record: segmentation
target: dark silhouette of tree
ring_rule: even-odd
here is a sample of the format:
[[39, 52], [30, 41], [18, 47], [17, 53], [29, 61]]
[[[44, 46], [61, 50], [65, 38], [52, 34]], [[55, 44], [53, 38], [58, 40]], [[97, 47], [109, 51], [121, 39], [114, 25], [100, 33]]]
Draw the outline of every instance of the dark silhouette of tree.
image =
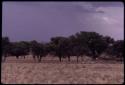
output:
[[123, 60], [123, 56], [124, 48], [124, 40], [118, 40], [116, 41], [112, 44], [112, 45], [107, 48], [106, 52], [108, 55], [115, 56], [113, 58], [115, 59], [120, 58], [118, 59]]
[[39, 48], [40, 44], [36, 41], [34, 40], [30, 42], [30, 47], [32, 51], [33, 58], [35, 59], [37, 57], [39, 61], [40, 51], [40, 46]]
[[19, 56], [23, 56], [24, 58], [26, 57], [24, 56], [29, 54], [29, 46], [28, 42], [22, 41], [20, 42], [11, 42], [11, 49], [9, 53], [10, 55], [15, 56], [16, 56], [17, 60], [19, 57]]
[[40, 49], [39, 47], [40, 51], [39, 60], [39, 62], [41, 62], [41, 58], [46, 56], [48, 54], [46, 44], [40, 43], [39, 45]]
[[[4, 59], [3, 61], [5, 61], [7, 56], [8, 56], [9, 50], [10, 52], [11, 45], [10, 41], [8, 37], [3, 37], [2, 40], [2, 55]], [[2, 56], [1, 59], [2, 61]]]
[[[30, 47], [32, 51], [33, 58], [35, 59], [36, 56], [39, 62], [41, 62], [42, 57], [44, 57], [48, 54], [49, 50], [46, 43], [45, 44], [43, 43], [38, 43], [38, 42], [34, 40], [30, 42]], [[48, 49], [48, 50], [47, 51], [47, 49]]]
[[55, 52], [55, 56], [58, 56], [61, 63], [61, 58], [66, 55], [67, 50], [66, 52], [68, 46], [65, 45], [68, 45], [67, 40], [67, 38], [63, 37], [58, 37], [60, 36], [51, 38], [51, 43], [53, 47], [53, 49]]
[[49, 54], [52, 55], [56, 56], [58, 57], [60, 62], [62, 61], [62, 58], [68, 58], [68, 61], [70, 61], [72, 56], [76, 56], [77, 60], [76, 58], [77, 63], [79, 61], [79, 57], [84, 57], [84, 55], [90, 56], [91, 58], [95, 60], [97, 58], [104, 52], [105, 52], [110, 55], [115, 55], [117, 57], [123, 58], [124, 42], [124, 40], [122, 40], [114, 41], [114, 39], [108, 36], [103, 36], [98, 33], [94, 32], [90, 32], [80, 31], [75, 34], [68, 37], [56, 36], [58, 37], [52, 37], [50, 42], [46, 43], [41, 42], [41, 43], [38, 42], [34, 40], [29, 42], [25, 41], [15, 42], [10, 42], [8, 37], [3, 37], [2, 40], [2, 54], [4, 57], [4, 61], [9, 53], [11, 55], [16, 57], [18, 60], [19, 56], [24, 56], [24, 57], [29, 54], [30, 51], [33, 51], [31, 52], [35, 61], [36, 57], [40, 63], [42, 58]]

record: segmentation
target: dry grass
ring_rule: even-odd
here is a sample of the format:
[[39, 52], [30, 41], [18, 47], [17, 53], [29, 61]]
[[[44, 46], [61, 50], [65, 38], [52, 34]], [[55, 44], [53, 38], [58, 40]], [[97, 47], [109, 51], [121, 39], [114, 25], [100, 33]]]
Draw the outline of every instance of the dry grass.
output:
[[[55, 58], [48, 59], [47, 57], [43, 59], [41, 63], [38, 63], [28, 56], [25, 60], [23, 58], [18, 60], [14, 60], [16, 59], [12, 57], [9, 58], [8, 57], [6, 62], [2, 63], [2, 77], [1, 79], [2, 83], [9, 84], [119, 84], [123, 83], [124, 79], [124, 64], [120, 63], [110, 64], [112, 63], [96, 63], [98, 62], [91, 64], [93, 63], [84, 62], [84, 59], [83, 62], [77, 63], [73, 57], [71, 63], [67, 62], [67, 59], [63, 59], [63, 62], [59, 62], [58, 57], [57, 59]], [[92, 60], [88, 58], [88, 62], [90, 60]], [[27, 62], [29, 63], [26, 63]]]

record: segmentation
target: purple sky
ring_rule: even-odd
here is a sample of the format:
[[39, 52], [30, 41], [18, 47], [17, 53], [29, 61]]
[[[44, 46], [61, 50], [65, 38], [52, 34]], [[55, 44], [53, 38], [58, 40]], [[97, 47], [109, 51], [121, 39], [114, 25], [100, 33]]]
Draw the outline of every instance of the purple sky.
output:
[[9, 37], [11, 41], [19, 41], [24, 40], [28, 41], [30, 40], [45, 41], [49, 41], [51, 37], [58, 36], [68, 36], [80, 31], [94, 31], [99, 33], [105, 36], [106, 35], [113, 37], [116, 40], [123, 39], [124, 37], [124, 6], [122, 2], [7, 2], [7, 1], [2, 3], [2, 36], [7, 36]]

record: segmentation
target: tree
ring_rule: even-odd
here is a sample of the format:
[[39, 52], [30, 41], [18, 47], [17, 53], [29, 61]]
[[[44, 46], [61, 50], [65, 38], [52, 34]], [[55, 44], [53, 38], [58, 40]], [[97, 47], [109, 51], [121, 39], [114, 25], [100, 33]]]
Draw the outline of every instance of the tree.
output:
[[19, 43], [22, 49], [22, 57], [23, 55], [25, 59], [25, 55], [28, 55], [30, 50], [29, 42], [23, 41], [19, 42]]
[[103, 51], [104, 53], [105, 48], [106, 49], [108, 45], [107, 41], [106, 43], [104, 39], [103, 41], [103, 36], [98, 34], [99, 33], [91, 32], [90, 31], [89, 36], [88, 45], [90, 49], [93, 56], [93, 59], [97, 59], [95, 58], [99, 57], [99, 56]]
[[[78, 42], [77, 47], [78, 47], [77, 50], [79, 48], [80, 49], [77, 53], [77, 54], [82, 55], [86, 54], [84, 55], [90, 55], [91, 54], [93, 59], [97, 59], [95, 58], [99, 57], [100, 54], [107, 48], [108, 44], [108, 42], [106, 42], [106, 41], [103, 37], [103, 36], [98, 33], [94, 32], [90, 32], [80, 31], [80, 32], [75, 34], [76, 40], [77, 44]], [[110, 38], [108, 37], [105, 38], [110, 41]]]
[[104, 36], [103, 39], [105, 41], [109, 44], [111, 44], [115, 42], [114, 39], [108, 36]]
[[25, 59], [25, 55], [28, 55], [29, 53], [29, 47], [27, 42], [22, 41], [20, 42], [13, 42], [11, 48], [10, 52], [9, 53], [14, 56], [16, 56], [17, 60], [19, 57], [20, 56], [24, 56]]
[[89, 36], [90, 35], [89, 32], [80, 31], [80, 32], [75, 34], [74, 37], [74, 41], [75, 41], [73, 46], [75, 51], [74, 52], [76, 53], [72, 53], [77, 57], [77, 61], [78, 63], [78, 59], [80, 56], [83, 57], [83, 55], [88, 55], [90, 51], [88, 44]]
[[35, 59], [36, 56], [39, 60], [40, 50], [39, 43], [36, 41], [34, 40], [30, 42], [30, 47], [32, 51], [33, 58]]
[[[2, 37], [2, 54], [4, 58], [4, 62], [6, 60], [6, 57], [8, 56], [8, 54], [11, 48], [11, 44], [10, 41], [8, 37]], [[2, 57], [1, 58], [2, 58]], [[2, 59], [1, 59], [2, 60]]]
[[[3, 37], [2, 40], [2, 54], [4, 57], [5, 59], [8, 55], [9, 54], [15, 56], [17, 57], [15, 58], [19, 58], [19, 56], [24, 56], [25, 59], [25, 55], [28, 55], [31, 50], [34, 60], [37, 56], [38, 61], [40, 62], [42, 58], [43, 57], [44, 57], [48, 54], [49, 54], [60, 57], [59, 58], [60, 63], [62, 60], [62, 58], [68, 58], [68, 61], [70, 61], [71, 56], [76, 56], [78, 63], [79, 57], [84, 57], [82, 56], [87, 55], [93, 58], [94, 59], [98, 58], [104, 51], [108, 53], [106, 54], [116, 55], [114, 56], [122, 58], [123, 54], [124, 46], [123, 48], [124, 42], [125, 41], [121, 40], [114, 41], [114, 39], [108, 36], [103, 36], [98, 33], [94, 32], [90, 32], [80, 31], [75, 34], [68, 37], [56, 36], [58, 37], [52, 37], [50, 42], [46, 43], [41, 42], [41, 43], [38, 42], [34, 40], [29, 42], [25, 41], [15, 42], [10, 42], [8, 37]], [[111, 45], [113, 46], [110, 46]]]
[[68, 45], [67, 47], [68, 43], [68, 39], [67, 38], [58, 36], [59, 37], [55, 37], [51, 38], [51, 45], [52, 45], [55, 52], [55, 55], [59, 57], [60, 62], [61, 62], [61, 58], [66, 55], [67, 49]]
[[40, 51], [39, 56], [39, 62], [41, 62], [41, 58], [46, 56], [48, 54], [46, 44], [40, 43], [39, 45], [40, 49], [39, 47]]
[[38, 43], [38, 42], [34, 40], [30, 42], [30, 47], [32, 51], [33, 58], [35, 59], [35, 55], [40, 63], [41, 62], [42, 57], [47, 55], [48, 54], [47, 50], [48, 52], [47, 48], [48, 50], [46, 42], [45, 44], [41, 42], [42, 43]]
[[124, 40], [119, 40], [115, 41], [112, 45], [113, 46], [109, 46], [106, 51], [107, 54], [110, 55], [115, 56], [113, 58], [115, 59], [120, 58], [118, 59], [123, 60], [123, 56], [124, 48]]

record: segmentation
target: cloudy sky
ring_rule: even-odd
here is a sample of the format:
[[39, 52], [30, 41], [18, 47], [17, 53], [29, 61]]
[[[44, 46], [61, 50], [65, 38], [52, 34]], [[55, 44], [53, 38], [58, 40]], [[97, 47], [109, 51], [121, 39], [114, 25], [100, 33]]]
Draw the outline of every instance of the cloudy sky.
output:
[[45, 41], [49, 41], [51, 37], [58, 36], [68, 36], [80, 31], [94, 31], [101, 34], [105, 36], [107, 35], [112, 37], [116, 40], [123, 39], [124, 35], [124, 4], [121, 2], [3, 2], [2, 5], [2, 36], [7, 36], [9, 37], [11, 41], [19, 41], [24, 40], [28, 41], [30, 40]]

